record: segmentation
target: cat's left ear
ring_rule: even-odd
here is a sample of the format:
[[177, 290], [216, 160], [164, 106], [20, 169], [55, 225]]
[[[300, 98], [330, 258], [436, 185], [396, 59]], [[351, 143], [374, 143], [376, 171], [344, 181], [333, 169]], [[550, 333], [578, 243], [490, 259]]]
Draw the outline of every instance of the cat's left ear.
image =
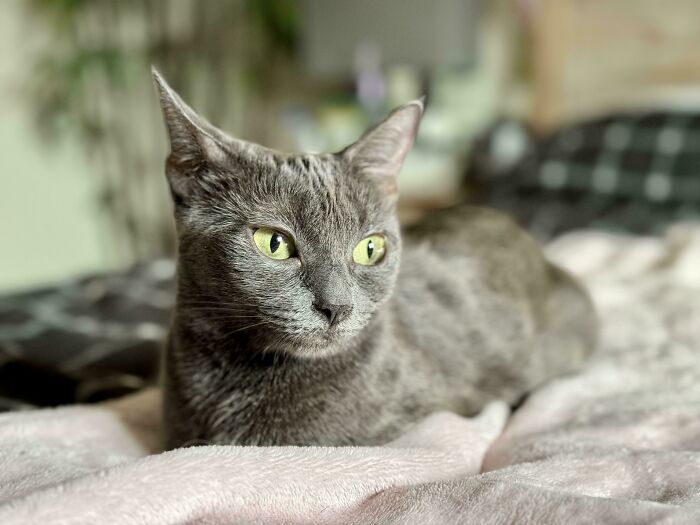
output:
[[209, 171], [223, 164], [231, 154], [240, 153], [244, 148], [238, 140], [229, 136], [211, 124], [203, 117], [199, 115], [188, 105], [181, 98], [167, 83], [154, 67], [152, 73], [158, 92], [170, 143], [170, 152], [166, 164], [166, 173], [175, 204], [186, 204], [193, 194], [198, 191]]
[[171, 147], [171, 154], [178, 160], [186, 164], [194, 165], [221, 157], [226, 150], [230, 148], [231, 139], [201, 116], [196, 113], [168, 84], [156, 69], [152, 67], [152, 73], [158, 92]]
[[413, 145], [424, 110], [425, 96], [395, 109], [385, 120], [369, 130], [356, 142], [340, 153], [350, 164], [354, 170], [377, 178], [378, 182], [385, 188], [388, 194], [394, 194], [397, 190], [396, 180], [405, 158]]

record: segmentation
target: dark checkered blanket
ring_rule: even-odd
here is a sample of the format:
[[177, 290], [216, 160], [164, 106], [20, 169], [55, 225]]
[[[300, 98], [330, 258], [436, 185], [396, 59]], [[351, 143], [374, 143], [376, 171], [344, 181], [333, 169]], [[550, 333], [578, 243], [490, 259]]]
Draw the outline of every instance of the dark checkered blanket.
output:
[[674, 222], [700, 218], [700, 113], [651, 111], [617, 114], [563, 128], [545, 137], [537, 137], [522, 123], [509, 120], [499, 122], [476, 140], [466, 179], [467, 187], [480, 202], [502, 209], [513, 215], [541, 239], [574, 229], [591, 228], [639, 233], [660, 233]]

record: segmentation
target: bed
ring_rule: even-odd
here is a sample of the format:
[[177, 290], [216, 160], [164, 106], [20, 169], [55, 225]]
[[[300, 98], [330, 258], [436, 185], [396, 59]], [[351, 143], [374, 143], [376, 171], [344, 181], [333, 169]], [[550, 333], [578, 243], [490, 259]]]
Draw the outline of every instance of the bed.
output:
[[[168, 260], [151, 261], [122, 274], [83, 277], [56, 289], [0, 299], [0, 352], [6, 364], [29, 356], [37, 367], [26, 370], [0, 365], [0, 387], [6, 412], [0, 415], [0, 523], [444, 523], [700, 523], [700, 223], [672, 218], [658, 235], [581, 230], [556, 236], [547, 243], [547, 254], [579, 277], [589, 288], [600, 314], [602, 334], [595, 356], [582, 372], [556, 379], [536, 389], [514, 413], [502, 402], [494, 402], [471, 420], [448, 413], [434, 413], [393, 442], [380, 447], [196, 447], [161, 453], [159, 432], [160, 394], [156, 385], [158, 351], [173, 298], [173, 263]], [[509, 194], [496, 188], [490, 195]], [[66, 403], [58, 408], [35, 408]]]

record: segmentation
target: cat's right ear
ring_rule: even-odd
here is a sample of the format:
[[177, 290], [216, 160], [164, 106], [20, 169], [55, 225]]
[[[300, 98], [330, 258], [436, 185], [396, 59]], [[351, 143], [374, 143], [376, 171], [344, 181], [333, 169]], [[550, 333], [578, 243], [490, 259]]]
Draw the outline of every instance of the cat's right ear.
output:
[[366, 132], [360, 139], [340, 153], [349, 163], [355, 169], [378, 181], [388, 195], [395, 197], [397, 190], [396, 181], [404, 160], [413, 145], [424, 110], [425, 98], [423, 97], [395, 109], [381, 122]]
[[186, 204], [188, 198], [200, 183], [199, 179], [207, 169], [224, 159], [231, 146], [230, 141], [220, 131], [189, 107], [167, 83], [155, 68], [151, 69], [158, 92], [165, 123], [168, 133], [171, 150], [166, 163], [166, 172], [175, 204]]

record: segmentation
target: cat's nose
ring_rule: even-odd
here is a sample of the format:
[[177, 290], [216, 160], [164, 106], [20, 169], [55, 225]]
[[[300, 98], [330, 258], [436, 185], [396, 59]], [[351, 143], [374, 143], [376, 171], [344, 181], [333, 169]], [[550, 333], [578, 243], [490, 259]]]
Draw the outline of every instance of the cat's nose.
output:
[[315, 303], [314, 308], [324, 316], [329, 322], [330, 326], [334, 326], [349, 316], [352, 310], [352, 306], [348, 305], [339, 305], [322, 302], [320, 303]]

